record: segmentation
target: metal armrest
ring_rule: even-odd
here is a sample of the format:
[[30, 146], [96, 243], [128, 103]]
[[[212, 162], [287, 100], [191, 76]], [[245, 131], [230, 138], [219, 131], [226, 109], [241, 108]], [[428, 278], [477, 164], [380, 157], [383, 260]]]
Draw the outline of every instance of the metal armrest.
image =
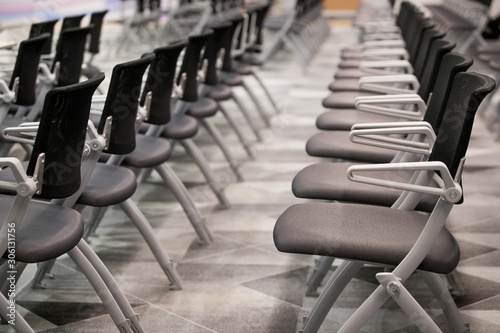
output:
[[363, 50], [373, 49], [380, 48], [389, 48], [398, 47], [403, 48], [407, 45], [406, 44], [404, 40], [399, 40], [395, 39], [397, 40], [381, 40], [367, 41], [362, 43], [361, 46]]
[[20, 160], [13, 157], [0, 157], [0, 168], [8, 168], [12, 172], [15, 179], [15, 183], [6, 181], [0, 181], [0, 188], [8, 190], [15, 191], [20, 197], [30, 197], [39, 192], [42, 186], [43, 170], [43, 166], [45, 159], [45, 154], [41, 153], [37, 158], [33, 177], [29, 177], [26, 173]]
[[368, 123], [364, 123], [354, 124], [351, 128], [351, 130], [378, 128], [404, 127], [427, 126], [431, 131], [432, 129], [431, 125], [427, 122], [423, 121], [395, 121], [394, 122], [390, 122]]
[[23, 124], [17, 127], [11, 127], [5, 128], [2, 132], [2, 136], [6, 139], [13, 142], [32, 144], [34, 144], [35, 139], [38, 129], [38, 123], [29, 123]]
[[[414, 75], [408, 74], [400, 74], [398, 75], [368, 76], [362, 77], [359, 80], [359, 85], [360, 89], [367, 90], [389, 94], [401, 94], [416, 93], [420, 88], [420, 84], [418, 80]], [[400, 84], [405, 84], [410, 86], [412, 88], [403, 88], [387, 85], [387, 83]]]
[[[349, 137], [352, 142], [383, 148], [425, 155], [430, 155], [433, 146], [436, 138], [434, 131], [427, 126], [416, 126], [412, 127], [398, 127], [384, 128], [360, 129], [351, 131]], [[393, 135], [413, 135], [424, 136], [426, 140], [409, 140], [405, 138], [396, 137]]]
[[106, 101], [107, 95], [93, 95], [92, 98], [92, 103], [104, 103]]
[[[417, 121], [421, 120], [427, 109], [426, 105], [419, 95], [413, 94], [403, 94], [399, 95], [371, 96], [356, 97], [355, 106], [357, 110], [394, 117]], [[413, 105], [416, 110], [405, 110], [394, 107], [386, 106], [387, 104], [408, 105]]]
[[[462, 189], [460, 185], [451, 175], [446, 165], [439, 161], [432, 161], [430, 162], [393, 163], [366, 165], [355, 165], [348, 168], [347, 175], [348, 179], [352, 181], [392, 188], [407, 191], [417, 192], [426, 194], [442, 196], [447, 202], [456, 203], [461, 199], [462, 193]], [[432, 187], [418, 184], [411, 184], [364, 176], [354, 174], [355, 172], [378, 171], [419, 171], [417, 170], [438, 172], [443, 182], [441, 188]]]
[[408, 60], [409, 58], [409, 54], [407, 50], [403, 48], [369, 48], [371, 49], [363, 50], [362, 55], [363, 59], [369, 60], [373, 58], [388, 57], [399, 57], [403, 59], [404, 60]]
[[369, 73], [385, 75], [392, 74], [397, 74], [398, 72], [394, 70], [389, 70], [389, 68], [393, 68], [403, 70], [407, 73], [412, 74], [413, 72], [413, 68], [410, 62], [406, 60], [383, 60], [381, 61], [364, 61], [360, 63], [359, 69], [364, 72]]

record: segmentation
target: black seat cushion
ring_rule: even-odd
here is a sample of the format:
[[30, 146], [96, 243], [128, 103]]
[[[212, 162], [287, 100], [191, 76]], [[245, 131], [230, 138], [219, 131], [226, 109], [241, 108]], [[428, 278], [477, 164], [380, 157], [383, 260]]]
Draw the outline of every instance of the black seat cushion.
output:
[[252, 74], [253, 70], [251, 64], [243, 62], [238, 61], [234, 61], [233, 64], [233, 68], [236, 73], [242, 75], [248, 75]]
[[86, 186], [82, 192], [77, 202], [79, 204], [95, 207], [105, 207], [118, 204], [130, 198], [135, 192], [137, 186], [135, 174], [131, 170], [124, 167], [99, 163], [98, 163], [94, 169], [90, 178]]
[[[391, 207], [403, 191], [399, 190], [371, 185], [350, 181], [347, 177], [347, 169], [355, 163], [344, 163], [326, 162], [324, 163], [318, 163], [308, 166], [300, 171], [294, 178], [292, 185], [292, 191], [296, 197], [314, 199], [360, 203]], [[383, 172], [363, 173], [363, 175], [376, 178], [400, 182], [408, 183], [412, 176], [413, 172], [409, 171], [401, 171], [397, 172]], [[429, 212], [433, 209], [438, 199], [438, 196], [424, 195], [417, 207], [417, 210]], [[437, 183], [433, 182], [432, 185], [437, 187]]]
[[307, 153], [312, 156], [335, 158], [351, 161], [374, 163], [387, 163], [391, 161], [396, 154], [396, 151], [375, 147], [352, 143], [349, 138], [347, 133], [344, 131], [339, 132], [335, 131], [323, 131], [313, 136], [307, 141], [306, 148]]
[[[16, 260], [27, 263], [35, 263], [57, 258], [70, 250], [76, 246], [83, 236], [84, 224], [81, 215], [75, 210], [56, 205], [52, 205], [48, 203], [32, 201], [29, 205], [26, 213], [19, 227], [16, 231]], [[5, 222], [9, 211], [14, 201], [14, 197], [0, 199], [0, 228]]]
[[221, 82], [225, 85], [232, 87], [240, 86], [243, 84], [243, 80], [242, 75], [236, 72], [226, 72], [222, 75]]
[[380, 93], [373, 92], [351, 91], [344, 91], [340, 92], [331, 92], [327, 97], [323, 99], [322, 104], [324, 107], [329, 108], [352, 109], [355, 108], [355, 98], [362, 96], [368, 96], [383, 95]]
[[199, 98], [196, 102], [189, 106], [188, 110], [185, 112], [189, 115], [196, 118], [202, 118], [214, 116], [218, 110], [218, 105], [213, 99], [204, 97], [203, 98]]
[[171, 119], [169, 123], [165, 126], [163, 131], [162, 136], [168, 139], [180, 140], [182, 139], [191, 138], [195, 136], [198, 130], [198, 124], [197, 120], [193, 117], [188, 115], [177, 113], [179, 114], [173, 114]]
[[329, 110], [324, 112], [316, 118], [316, 127], [323, 130], [331, 130], [350, 131], [352, 126], [359, 123], [391, 122], [397, 121], [397, 118], [361, 111], [354, 109], [338, 109], [334, 110]]
[[232, 95], [232, 92], [230, 87], [226, 85], [222, 84], [219, 84], [215, 86], [214, 85], [207, 96], [217, 101], [222, 101], [230, 99]]
[[148, 168], [157, 166], [168, 160], [172, 152], [171, 144], [167, 139], [159, 137], [154, 137], [138, 134], [136, 138], [136, 148], [133, 152], [126, 155], [122, 163], [122, 165], [139, 168]]
[[[391, 265], [398, 265], [414, 244], [421, 232], [428, 218], [425, 214], [412, 211], [405, 211], [382, 207], [354, 204], [330, 203], [306, 203], [289, 207], [277, 220], [274, 230], [274, 242], [279, 251], [304, 254], [319, 255]], [[447, 229], [443, 228], [436, 241], [419, 267], [420, 269], [442, 274], [446, 274], [452, 271], [459, 262], [460, 252], [457, 242]]]

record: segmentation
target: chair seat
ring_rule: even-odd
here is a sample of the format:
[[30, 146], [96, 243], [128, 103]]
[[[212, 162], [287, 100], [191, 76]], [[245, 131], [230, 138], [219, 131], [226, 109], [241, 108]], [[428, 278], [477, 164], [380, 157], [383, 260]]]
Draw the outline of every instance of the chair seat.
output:
[[[296, 197], [305, 198], [360, 203], [391, 207], [398, 198], [402, 192], [401, 190], [369, 185], [351, 181], [347, 177], [347, 169], [355, 163], [344, 163], [325, 162], [310, 165], [301, 170], [294, 178], [292, 184], [292, 191]], [[412, 176], [413, 172], [409, 171], [401, 171], [397, 172], [367, 172], [362, 174], [370, 177], [374, 177], [387, 180], [408, 183]], [[417, 210], [431, 212], [438, 200], [438, 196], [424, 195], [417, 206]], [[437, 183], [433, 182], [432, 185], [437, 187]]]
[[[56, 258], [71, 250], [76, 246], [83, 236], [84, 226], [83, 220], [80, 214], [76, 211], [72, 209], [60, 206], [42, 202], [32, 201], [29, 205], [26, 213], [19, 227], [16, 231], [16, 260], [21, 262], [30, 263], [40, 262]], [[14, 202], [14, 198], [0, 198], [0, 227], [4, 224], [10, 209]]]
[[226, 85], [222, 84], [219, 84], [215, 86], [214, 85], [207, 96], [217, 101], [222, 101], [230, 99], [232, 95], [232, 91], [230, 87]]
[[77, 202], [79, 204], [95, 207], [105, 207], [118, 204], [130, 198], [135, 192], [137, 186], [135, 174], [129, 169], [124, 167], [99, 163], [98, 163], [94, 169], [90, 178], [86, 186], [82, 192]]
[[236, 73], [242, 75], [251, 75], [253, 71], [252, 65], [248, 63], [236, 61], [234, 62], [233, 63], [233, 68]]
[[261, 57], [258, 53], [246, 53], [243, 55], [243, 59], [247, 64], [255, 66], [261, 66], [264, 62]]
[[214, 116], [218, 110], [218, 106], [214, 99], [203, 97], [203, 98], [199, 98], [196, 102], [189, 106], [189, 108], [186, 113], [191, 116], [197, 118], [204, 118]]
[[318, 129], [325, 130], [331, 130], [350, 131], [352, 126], [359, 123], [389, 122], [397, 121], [398, 118], [365, 112], [354, 109], [340, 109], [336, 110], [328, 110], [319, 115], [316, 120], [316, 125]]
[[225, 85], [229, 86], [230, 87], [240, 86], [243, 84], [243, 80], [242, 75], [236, 72], [225, 72], [221, 77], [221, 82]]
[[198, 124], [197, 120], [193, 117], [188, 115], [182, 114], [173, 114], [170, 121], [165, 127], [162, 133], [162, 137], [169, 139], [179, 140], [194, 137], [198, 130]]
[[347, 68], [345, 69], [341, 69], [337, 70], [334, 76], [335, 79], [344, 78], [358, 78], [365, 76], [375, 76], [376, 74], [364, 72], [358, 68]]
[[309, 155], [313, 156], [333, 158], [341, 159], [351, 161], [374, 163], [387, 163], [391, 161], [396, 154], [396, 151], [375, 147], [352, 143], [349, 138], [347, 133], [344, 131], [339, 132], [335, 131], [323, 131], [309, 138], [306, 144], [306, 150]]
[[[427, 215], [412, 211], [404, 211], [383, 207], [354, 204], [320, 203], [306, 203], [289, 207], [277, 220], [274, 230], [274, 241], [278, 250], [284, 252], [329, 256], [338, 258], [371, 262], [395, 266], [406, 256], [420, 234], [428, 218]], [[460, 251], [457, 242], [447, 229], [443, 228], [439, 234], [437, 239], [418, 269], [444, 274], [451, 272], [458, 265]], [[379, 246], [382, 241], [385, 246]]]
[[340, 68], [359, 68], [360, 65], [363, 60], [361, 59], [345, 59], [338, 63], [337, 67]]
[[496, 56], [498, 57], [493, 57], [489, 59], [489, 64], [492, 68], [496, 70], [500, 69], [500, 56]]
[[148, 168], [157, 166], [168, 160], [172, 152], [171, 144], [167, 139], [160, 137], [154, 137], [138, 134], [136, 137], [136, 148], [133, 152], [126, 155], [122, 163], [122, 165], [139, 168]]
[[343, 79], [339, 79], [332, 81], [328, 87], [329, 90], [334, 92], [337, 91], [360, 91], [359, 84], [359, 79], [357, 78], [345, 78]]
[[324, 107], [328, 108], [351, 109], [355, 108], [355, 98], [362, 96], [370, 96], [383, 95], [380, 93], [373, 92], [351, 91], [345, 91], [341, 92], [331, 92], [327, 97], [323, 99], [322, 104]]

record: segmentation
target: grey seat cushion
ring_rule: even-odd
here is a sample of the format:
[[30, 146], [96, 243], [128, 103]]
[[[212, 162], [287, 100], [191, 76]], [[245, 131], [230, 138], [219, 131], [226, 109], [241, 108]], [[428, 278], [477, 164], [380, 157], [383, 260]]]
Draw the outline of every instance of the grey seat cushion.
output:
[[375, 92], [351, 91], [343, 91], [341, 92], [331, 92], [327, 97], [323, 99], [322, 104], [324, 107], [328, 108], [351, 109], [355, 108], [355, 98], [362, 96], [368, 96], [383, 95]]
[[240, 86], [243, 84], [243, 80], [242, 75], [236, 72], [230, 72], [232, 73], [225, 72], [221, 79], [222, 84], [226, 85], [230, 87]]
[[338, 63], [337, 67], [340, 68], [359, 68], [360, 65], [363, 60], [361, 59], [345, 59]]
[[139, 168], [148, 168], [157, 166], [168, 160], [172, 152], [171, 144], [167, 139], [160, 137], [152, 137], [139, 134], [136, 137], [136, 149], [131, 153], [126, 155], [122, 163], [124, 165]]
[[232, 95], [232, 91], [230, 87], [226, 85], [222, 84], [219, 84], [215, 86], [214, 85], [207, 96], [217, 101], [221, 101], [228, 100]]
[[178, 140], [182, 139], [191, 138], [197, 134], [198, 128], [198, 124], [197, 120], [193, 117], [188, 115], [180, 114], [174, 114], [171, 119], [169, 123], [165, 126], [163, 131], [162, 136], [168, 139], [174, 139]]
[[[274, 242], [279, 251], [305, 254], [329, 256], [339, 258], [391, 265], [398, 265], [412, 247], [419, 236], [427, 220], [427, 216], [417, 212], [396, 210], [390, 208], [356, 204], [328, 203], [306, 203], [289, 207], [277, 220], [274, 230]], [[458, 264], [460, 252], [457, 242], [447, 229], [443, 228], [434, 244], [425, 258], [420, 265], [418, 269], [444, 274], [451, 272]]]
[[95, 207], [105, 207], [118, 204], [130, 198], [135, 192], [137, 186], [135, 174], [129, 169], [124, 167], [99, 163], [98, 163], [93, 171], [92, 175], [77, 202], [79, 204]]
[[387, 163], [391, 161], [396, 154], [396, 151], [352, 143], [345, 131], [323, 131], [309, 138], [306, 144], [306, 150], [309, 155], [314, 156], [340, 159], [357, 162], [378, 163]]
[[[248, 63], [247, 62], [247, 58], [245, 58], [245, 62], [235, 61], [233, 63], [233, 68], [235, 72], [241, 75], [248, 75], [252, 74], [253, 70], [252, 65]], [[249, 61], [257, 61], [258, 63], [259, 59], [256, 57], [252, 57], [254, 58], [248, 58]], [[260, 64], [262, 63], [260, 60]]]
[[377, 74], [366, 73], [358, 68], [348, 68], [346, 69], [338, 69], [335, 74], [334, 77], [335, 79], [342, 78], [358, 78], [365, 76], [373, 76]]
[[341, 79], [337, 79], [330, 83], [328, 87], [329, 90], [334, 92], [337, 91], [360, 91], [359, 84], [359, 78], [345, 78]]
[[[40, 262], [56, 258], [72, 249], [76, 246], [83, 236], [84, 224], [81, 215], [75, 210], [42, 202], [32, 201], [29, 205], [26, 213], [19, 227], [16, 231], [16, 260], [21, 262], [30, 263]], [[14, 197], [9, 198], [0, 198], [0, 228], [4, 224], [11, 206], [14, 201]]]
[[316, 118], [316, 127], [323, 130], [331, 130], [350, 131], [352, 126], [359, 123], [389, 122], [397, 121], [397, 118], [365, 112], [354, 109], [338, 109], [334, 110], [329, 110], [324, 112]]
[[[294, 178], [292, 184], [292, 191], [296, 197], [304, 198], [369, 204], [389, 207], [393, 205], [403, 191], [394, 189], [376, 186], [350, 181], [347, 177], [347, 169], [355, 163], [344, 163], [326, 162], [324, 163], [317, 163], [306, 167], [299, 172]], [[362, 174], [370, 177], [394, 181], [408, 183], [413, 173], [409, 171], [402, 171], [398, 172], [367, 172]], [[429, 212], [433, 209], [438, 199], [438, 196], [424, 195], [417, 207], [417, 210]], [[432, 185], [437, 187], [437, 184], [433, 181]]]
[[191, 116], [197, 118], [201, 118], [210, 117], [215, 115], [218, 109], [218, 105], [213, 99], [205, 97], [199, 98], [194, 104], [190, 105], [186, 113]]

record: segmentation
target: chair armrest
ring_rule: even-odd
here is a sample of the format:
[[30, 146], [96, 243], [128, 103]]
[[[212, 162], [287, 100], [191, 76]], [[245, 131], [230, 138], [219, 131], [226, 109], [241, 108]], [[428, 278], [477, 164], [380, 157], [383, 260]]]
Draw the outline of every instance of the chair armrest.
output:
[[424, 121], [395, 121], [394, 122], [390, 122], [368, 123], [364, 123], [354, 124], [351, 128], [351, 130], [365, 129], [376, 128], [380, 128], [403, 127], [426, 126], [432, 130], [432, 128], [430, 124]]
[[399, 40], [395, 39], [397, 40], [381, 40], [367, 41], [361, 44], [362, 49], [364, 50], [380, 48], [387, 48], [398, 47], [403, 48], [407, 45], [406, 44], [404, 40]]
[[[383, 148], [425, 155], [430, 155], [433, 146], [436, 138], [434, 131], [427, 126], [416, 126], [412, 127], [398, 127], [384, 128], [362, 129], [351, 131], [349, 137], [352, 142]], [[393, 135], [404, 135], [417, 135], [426, 137], [426, 141], [409, 140], [405, 138], [396, 137]]]
[[[447, 201], [451, 203], [456, 203], [462, 198], [462, 189], [459, 183], [454, 180], [445, 164], [439, 161], [425, 162], [393, 163], [366, 165], [355, 165], [348, 168], [347, 175], [349, 180], [357, 182], [402, 190], [442, 196]], [[355, 172], [378, 171], [429, 171], [438, 172], [443, 182], [440, 188], [417, 184], [411, 184], [364, 176], [354, 174]]]
[[38, 128], [38, 123], [29, 123], [23, 124], [17, 127], [9, 127], [5, 128], [2, 132], [2, 136], [9, 141], [21, 143], [25, 143], [33, 145], [37, 134]]
[[[400, 118], [408, 120], [420, 121], [427, 110], [427, 106], [420, 96], [415, 94], [403, 94], [399, 95], [371, 96], [364, 96], [356, 98], [355, 103], [356, 110]], [[387, 104], [408, 105], [413, 105], [417, 109], [416, 111], [399, 109], [394, 107], [386, 106]]]
[[409, 54], [407, 50], [403, 48], [389, 48], [391, 49], [385, 48], [371, 48], [369, 49], [364, 49], [362, 53], [362, 57], [367, 60], [370, 60], [371, 58], [390, 57], [399, 57], [403, 59], [404, 60], [408, 60], [409, 58]]
[[394, 70], [390, 70], [389, 68], [393, 68], [403, 70], [409, 74], [413, 74], [413, 68], [410, 62], [406, 60], [384, 60], [380, 61], [364, 61], [360, 63], [359, 69], [364, 72], [369, 73], [385, 75], [392, 74], [397, 74], [398, 72]]
[[2, 79], [0, 79], [0, 100], [4, 100], [2, 101], [6, 103], [11, 103], [15, 102], [16, 98], [16, 92], [10, 90], [6, 82]]
[[[360, 89], [367, 90], [389, 94], [401, 94], [416, 93], [420, 88], [420, 84], [418, 80], [414, 75], [408, 74], [401, 74], [399, 75], [368, 76], [362, 77], [359, 80], [359, 85]], [[387, 83], [402, 84], [406, 84], [412, 87], [410, 88], [401, 88], [387, 85]]]
[[403, 38], [399, 32], [374, 32], [372, 33], [368, 33], [363, 35], [363, 39], [364, 41], [385, 40], [398, 40]]
[[15, 191], [20, 197], [31, 197], [40, 191], [42, 185], [43, 171], [43, 165], [45, 161], [45, 154], [41, 153], [37, 158], [33, 177], [29, 177], [24, 169], [20, 160], [13, 157], [0, 157], [0, 168], [8, 168], [12, 173], [15, 179], [15, 183], [4, 181], [0, 181], [0, 188], [8, 190]]

